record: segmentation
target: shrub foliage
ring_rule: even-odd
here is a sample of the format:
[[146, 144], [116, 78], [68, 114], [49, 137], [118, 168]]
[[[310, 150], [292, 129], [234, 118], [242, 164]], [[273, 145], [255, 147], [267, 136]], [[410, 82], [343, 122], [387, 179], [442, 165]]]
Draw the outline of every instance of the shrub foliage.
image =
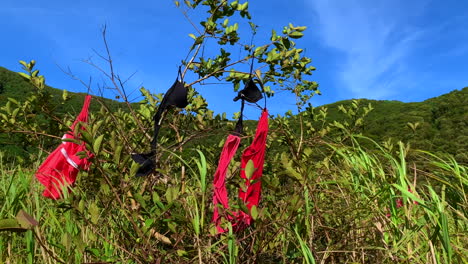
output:
[[[317, 263], [466, 263], [468, 203], [466, 193], [468, 182], [465, 165], [449, 155], [432, 153], [415, 149], [407, 141], [379, 141], [362, 135], [365, 130], [365, 120], [372, 114], [373, 106], [357, 101], [340, 107], [341, 117], [334, 120], [328, 119], [327, 110], [305, 107], [311, 96], [318, 92], [316, 83], [306, 80], [314, 69], [294, 41], [303, 35], [304, 27], [287, 25], [280, 34], [273, 31], [269, 43], [259, 46], [240, 44], [239, 21], [245, 21], [255, 35], [256, 26], [249, 20], [248, 3], [193, 0], [175, 4], [185, 12], [205, 9], [208, 15], [192, 38], [191, 59], [183, 60], [184, 74], [196, 74], [199, 78], [189, 85], [189, 105], [185, 110], [173, 109], [167, 113], [164, 132], [160, 135], [157, 172], [146, 178], [134, 178], [138, 165], [131, 160], [130, 153], [147, 150], [152, 131], [152, 117], [163, 96], [141, 88], [142, 100], [136, 104], [130, 104], [116, 74], [110, 71], [107, 75], [123, 98], [124, 104], [112, 106], [105, 100], [95, 97], [100, 107], [92, 110], [90, 121], [80, 133], [89, 151], [95, 153], [90, 171], [81, 172], [72, 191], [59, 201], [46, 200], [40, 195], [42, 187], [34, 179], [34, 171], [50, 150], [60, 143], [60, 138], [73, 121], [74, 115], [59, 111], [59, 105], [71, 99], [65, 91], [62, 96], [50, 93], [43, 78], [34, 67], [35, 62], [21, 62], [24, 68], [22, 76], [31, 86], [31, 90], [20, 99], [8, 98], [0, 113], [1, 130], [4, 141], [15, 134], [15, 146], [27, 146], [40, 152], [22, 148], [21, 159], [2, 161], [12, 158], [1, 151], [2, 164], [0, 178], [0, 218], [12, 218], [21, 208], [38, 220], [39, 225], [24, 233], [3, 233], [0, 237], [0, 261], [19, 263], [94, 263]], [[206, 100], [196, 92], [195, 85], [212, 77], [232, 82], [236, 90], [250, 74], [241, 70], [243, 63], [250, 61], [252, 54], [259, 60], [255, 74], [262, 82], [268, 96], [273, 96], [276, 89], [289, 91], [297, 95], [300, 114], [272, 117], [265, 162], [261, 205], [250, 212], [255, 221], [253, 225], [240, 232], [233, 232], [228, 222], [223, 224], [231, 231], [216, 236], [212, 222], [211, 183], [225, 136], [234, 129], [234, 122], [208, 109]], [[232, 163], [227, 182], [232, 207], [247, 210], [234, 197], [240, 185], [238, 156]], [[201, 47], [215, 47], [219, 52], [213, 57], [198, 55]], [[238, 50], [240, 46], [246, 50], [239, 61], [232, 61], [231, 50]], [[250, 123], [245, 130], [245, 143], [252, 139], [254, 123]], [[110, 53], [102, 57], [111, 64]], [[416, 122], [409, 128], [416, 131]]]

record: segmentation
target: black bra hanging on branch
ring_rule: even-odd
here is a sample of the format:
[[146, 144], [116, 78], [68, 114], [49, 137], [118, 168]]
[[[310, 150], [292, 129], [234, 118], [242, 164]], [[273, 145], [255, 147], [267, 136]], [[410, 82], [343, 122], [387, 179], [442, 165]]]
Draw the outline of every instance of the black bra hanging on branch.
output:
[[[246, 101], [250, 103], [257, 103], [261, 99], [265, 97], [262, 95], [263, 89], [263, 84], [259, 81], [260, 86], [262, 87], [262, 92], [258, 87], [255, 82], [253, 76], [253, 63], [254, 57], [252, 57], [252, 61], [250, 67], [250, 75], [249, 79], [242, 90], [239, 91], [237, 96], [232, 101], [237, 101], [241, 98], [241, 108], [240, 115], [235, 128], [234, 133], [237, 135], [242, 135], [243, 129], [243, 113], [245, 102]], [[265, 104], [264, 109], [266, 109], [266, 96], [265, 99]]]
[[259, 101], [259, 100], [263, 98], [263, 96], [260, 90], [255, 83], [253, 79], [251, 77], [245, 86], [241, 91], [239, 91], [237, 96], [232, 100], [237, 101], [240, 99], [242, 99], [246, 101], [251, 103], [255, 103]]
[[240, 99], [244, 100], [251, 103], [255, 103], [259, 101], [259, 100], [263, 98], [262, 92], [255, 83], [254, 79], [253, 78], [253, 74], [254, 56], [252, 56], [252, 62], [251, 60], [249, 79], [244, 88], [238, 92], [238, 95], [232, 100], [237, 101]]
[[135, 176], [146, 176], [154, 172], [156, 165], [155, 159], [156, 153], [157, 143], [157, 139], [161, 124], [164, 118], [164, 113], [169, 107], [174, 106], [180, 108], [184, 108], [188, 105], [187, 94], [187, 88], [183, 83], [182, 79], [179, 82], [179, 77], [182, 78], [181, 71], [180, 66], [179, 68], [178, 75], [174, 83], [165, 94], [160, 104], [156, 113], [153, 118], [154, 124], [154, 131], [153, 138], [151, 144], [151, 151], [148, 153], [140, 153], [142, 154], [134, 153], [131, 156], [134, 161], [140, 164], [140, 167], [137, 172]]

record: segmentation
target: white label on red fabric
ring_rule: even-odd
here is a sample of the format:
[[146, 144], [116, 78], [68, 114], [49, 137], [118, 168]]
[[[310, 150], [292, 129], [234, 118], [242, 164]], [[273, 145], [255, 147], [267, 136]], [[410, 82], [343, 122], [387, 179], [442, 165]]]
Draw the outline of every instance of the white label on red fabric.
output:
[[61, 152], [66, 159], [68, 163], [76, 169], [79, 169], [78, 165], [70, 158], [68, 154], [64, 148], [61, 148]]

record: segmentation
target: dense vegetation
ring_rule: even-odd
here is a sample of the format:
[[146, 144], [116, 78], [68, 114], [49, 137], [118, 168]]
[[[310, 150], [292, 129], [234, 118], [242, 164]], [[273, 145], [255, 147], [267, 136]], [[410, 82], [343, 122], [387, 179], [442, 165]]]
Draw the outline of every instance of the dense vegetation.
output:
[[[137, 104], [120, 104], [94, 97], [90, 121], [79, 134], [93, 156], [91, 170], [80, 172], [75, 186], [58, 201], [46, 200], [41, 194], [43, 188], [34, 178], [34, 172], [50, 151], [60, 143], [60, 137], [67, 131], [82, 103], [82, 95], [66, 94], [45, 86], [44, 78], [37, 73], [32, 62], [23, 62], [24, 71], [21, 76], [1, 69], [0, 139], [21, 149], [12, 156], [12, 148], [0, 150], [0, 219], [11, 219], [22, 209], [38, 220], [39, 225], [24, 233], [2, 232], [0, 236], [0, 262], [13, 263], [332, 263], [467, 263], [468, 213], [466, 150], [465, 134], [467, 88], [420, 103], [377, 102], [365, 100], [347, 101], [318, 108], [304, 107], [318, 86], [304, 80], [311, 71], [309, 58], [303, 57], [292, 40], [302, 36], [303, 27], [289, 25], [280, 36], [272, 32], [272, 44], [250, 48], [267, 70], [255, 74], [266, 83], [296, 83], [282, 88], [296, 94], [299, 99], [298, 107], [304, 110], [300, 114], [271, 118], [264, 172], [261, 205], [250, 212], [234, 198], [241, 184], [239, 177], [239, 153], [228, 171], [228, 188], [232, 206], [252, 215], [254, 224], [241, 232], [233, 232], [229, 222], [224, 224], [229, 233], [216, 236], [212, 222], [211, 183], [224, 139], [234, 126], [233, 122], [207, 109], [207, 103], [190, 84], [189, 104], [185, 110], [171, 109], [159, 140], [158, 165], [155, 174], [144, 178], [134, 178], [138, 165], [130, 159], [130, 152], [147, 150], [152, 130], [151, 119], [162, 97], [141, 89], [143, 100]], [[224, 18], [234, 19], [233, 14], [249, 18], [247, 4], [212, 1], [186, 1], [187, 9], [207, 8], [210, 16], [205, 20], [191, 50], [195, 53], [211, 37], [223, 48], [240, 40], [234, 24]], [[183, 62], [187, 69], [198, 74], [201, 79], [213, 76], [231, 81], [236, 87], [249, 76], [245, 73], [226, 69], [230, 58], [223, 49], [215, 59], [200, 58]], [[249, 146], [255, 125], [252, 121], [244, 132], [243, 147]], [[450, 144], [442, 142], [450, 136]], [[111, 72], [110, 79], [118, 76]], [[274, 88], [266, 88], [271, 94]]]
[[[323, 123], [313, 123], [315, 127], [333, 124], [334, 121], [341, 122], [347, 117], [343, 109], [352, 107], [354, 103], [361, 107], [371, 105], [372, 109], [353, 132], [369, 137], [378, 142], [392, 141], [396, 142], [401, 140], [410, 144], [413, 148], [426, 150], [435, 152], [452, 154], [458, 162], [467, 163], [468, 159], [467, 153], [468, 145], [468, 86], [460, 90], [455, 90], [447, 94], [420, 102], [406, 103], [395, 101], [359, 99], [355, 100], [346, 100], [314, 108], [310, 107], [304, 111], [312, 113], [308, 116], [319, 115], [321, 111], [327, 112]], [[20, 102], [25, 100], [34, 90], [34, 86], [16, 73], [0, 67], [0, 85], [4, 88], [0, 90], [0, 102], [5, 105], [8, 98], [12, 98]], [[11, 135], [10, 137], [0, 136], [0, 150], [12, 154], [5, 157], [5, 161], [16, 159], [22, 162], [33, 152], [37, 151], [37, 148], [28, 148], [28, 142], [18, 135]], [[55, 108], [55, 113], [60, 120], [65, 114], [75, 115], [80, 109], [85, 94], [67, 92], [67, 100], [56, 100], [52, 102]], [[127, 111], [125, 104], [107, 99], [100, 98], [111, 111], [119, 109]], [[46, 90], [56, 98], [62, 98], [63, 91], [48, 86]], [[223, 131], [219, 131], [210, 135], [210, 143], [219, 142], [222, 138]], [[295, 131], [299, 131], [300, 119], [296, 116], [291, 116], [291, 125]], [[91, 111], [99, 111], [99, 104], [91, 104]], [[254, 128], [255, 123], [249, 123], [249, 128]], [[26, 148], [27, 152], [21, 151]]]

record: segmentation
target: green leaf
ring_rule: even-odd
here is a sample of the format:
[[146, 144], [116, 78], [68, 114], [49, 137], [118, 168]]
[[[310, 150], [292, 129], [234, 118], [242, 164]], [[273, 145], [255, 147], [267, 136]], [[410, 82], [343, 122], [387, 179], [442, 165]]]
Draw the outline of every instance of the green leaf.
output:
[[94, 152], [96, 155], [98, 154], [101, 147], [102, 141], [104, 137], [104, 135], [100, 135], [94, 142], [93, 144], [93, 148]]
[[396, 188], [405, 196], [409, 198], [414, 201], [417, 201], [419, 204], [424, 205], [425, 205], [425, 202], [421, 199], [416, 196], [416, 195], [411, 192], [408, 191], [407, 188], [401, 186], [397, 184], [391, 184]]
[[87, 251], [91, 252], [94, 256], [99, 257], [101, 256], [100, 251], [98, 249], [94, 248], [88, 248]]
[[237, 10], [240, 11], [245, 11], [248, 7], [248, 2], [243, 3], [245, 4], [241, 4], [237, 5]]
[[196, 40], [197, 38], [194, 34], [190, 33], [189, 35], [192, 39]]
[[80, 143], [81, 145], [81, 141], [77, 139], [71, 138], [65, 138], [60, 140], [63, 142], [71, 142], [79, 145]]
[[95, 202], [92, 202], [89, 207], [88, 209], [91, 217], [91, 222], [94, 224], [98, 224], [99, 220], [99, 209]]
[[254, 33], [255, 34], [257, 27], [257, 25], [249, 21], [249, 26], [250, 24], [251, 29]]
[[89, 132], [85, 130], [81, 130], [80, 127], [81, 126], [76, 126], [75, 129], [75, 135], [81, 133], [82, 138], [86, 143], [91, 144], [92, 141], [93, 143], [93, 138]]
[[21, 227], [15, 219], [1, 219], [0, 222], [0, 231], [11, 231], [22, 232], [26, 231], [26, 229]]
[[81, 213], [83, 213], [85, 208], [85, 203], [83, 199], [81, 199], [78, 204], [78, 211]]
[[206, 159], [204, 155], [201, 151], [197, 149], [197, 153], [198, 152], [200, 157], [200, 161], [197, 161], [197, 166], [199, 170], [200, 178], [200, 185], [202, 192], [205, 192], [206, 190], [206, 184], [207, 166]]
[[70, 98], [68, 96], [68, 91], [64, 89], [62, 95], [63, 102], [64, 101], [65, 101]]
[[12, 114], [12, 118], [16, 118], [17, 115], [20, 109], [21, 108], [17, 108], [13, 110]]
[[5, 106], [5, 109], [10, 116], [12, 112], [11, 108], [11, 104], [10, 101], [8, 101]]
[[304, 34], [301, 32], [295, 31], [288, 34], [289, 37], [294, 39], [298, 39], [302, 37], [303, 37]]
[[66, 250], [70, 250], [72, 239], [71, 240], [71, 235], [67, 232], [66, 232], [62, 234], [61, 243], [65, 246]]
[[183, 256], [187, 256], [188, 254], [188, 252], [184, 250], [178, 249], [177, 251], [177, 255], [181, 257]]
[[140, 204], [143, 209], [146, 209], [147, 205], [145, 200], [143, 196], [142, 195], [138, 193], [134, 193], [133, 195], [135, 200]]
[[122, 145], [118, 145], [115, 150], [114, 153], [114, 157], [113, 159], [116, 164], [119, 164], [122, 151], [123, 147]]
[[287, 49], [289, 49], [291, 47], [291, 43], [289, 39], [287, 38], [283, 38], [282, 37], [281, 42], [285, 47]]
[[24, 78], [30, 80], [31, 77], [28, 75], [22, 72], [18, 72], [18, 74], [22, 76]]
[[105, 195], [109, 195], [111, 192], [109, 185], [103, 180], [105, 179], [102, 179], [101, 182], [101, 188], [100, 188], [103, 194]]
[[344, 125], [336, 121], [334, 121], [333, 124], [334, 126], [342, 129], [345, 129]]
[[258, 68], [255, 72], [256, 77], [258, 78], [261, 83], [263, 83], [261, 70], [259, 69]]
[[244, 192], [245, 194], [245, 191], [246, 193], [248, 188], [244, 182], [240, 182], [242, 183], [239, 183], [239, 186], [243, 193]]
[[168, 187], [165, 194], [166, 200], [169, 202], [167, 203], [171, 203], [177, 198], [179, 194], [179, 190], [178, 186], [170, 186], [172, 187]]
[[272, 41], [276, 41], [277, 37], [278, 37], [276, 31], [274, 30], [272, 30], [272, 32], [270, 40]]
[[20, 60], [19, 63], [21, 64], [25, 67], [27, 67], [28, 64], [24, 61]]
[[236, 0], [237, 1], [234, 1], [229, 5], [233, 8], [237, 8], [238, 4], [238, 1]]
[[254, 52], [254, 56], [257, 57], [264, 53], [267, 47], [265, 46], [259, 46], [261, 47], [257, 47]]
[[204, 37], [205, 36], [200, 36], [196, 38], [194, 45], [198, 45], [202, 43], [203, 43]]
[[130, 176], [135, 176], [140, 166], [138, 163], [134, 162], [133, 162], [130, 169]]
[[152, 197], [153, 204], [154, 203], [156, 203], [160, 201], [160, 198], [157, 192], [153, 192]]
[[296, 179], [302, 182], [304, 179], [301, 174], [296, 171], [292, 166], [292, 160], [289, 160], [286, 154], [282, 152], [281, 157], [281, 162], [284, 168], [287, 175]]
[[247, 179], [250, 179], [252, 176], [256, 168], [254, 166], [254, 162], [250, 159], [247, 163], [245, 169], [245, 174]]
[[293, 27], [293, 29], [298, 31], [301, 32], [305, 31], [307, 28], [307, 26], [300, 26], [296, 27]]
[[12, 98], [8, 98], [8, 102], [9, 101], [17, 105], [19, 105], [18, 101], [16, 99]]
[[256, 206], [254, 204], [251, 208], [250, 212], [253, 219], [256, 220], [258, 219], [258, 211]]

